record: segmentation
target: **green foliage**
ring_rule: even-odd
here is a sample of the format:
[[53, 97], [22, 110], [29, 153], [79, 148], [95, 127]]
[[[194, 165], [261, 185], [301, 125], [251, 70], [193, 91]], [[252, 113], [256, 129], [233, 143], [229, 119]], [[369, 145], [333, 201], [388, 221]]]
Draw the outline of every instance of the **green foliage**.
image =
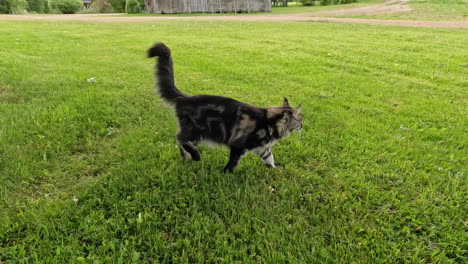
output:
[[125, 9], [126, 13], [130, 14], [134, 14], [141, 13], [141, 11], [140, 2], [137, 0], [126, 0], [126, 4]]
[[302, 4], [304, 6], [311, 6], [318, 5], [325, 6], [333, 4], [334, 5], [343, 4], [347, 4], [355, 2], [358, 2], [358, 0], [299, 0], [298, 2]]
[[299, 2], [304, 6], [314, 6], [316, 1], [317, 0], [301, 0], [297, 1]]
[[27, 9], [29, 12], [44, 13], [44, 7], [46, 0], [27, 0], [28, 4], [28, 9]]
[[51, 4], [52, 7], [57, 9], [61, 12], [65, 14], [72, 14], [77, 12], [82, 9], [83, 5], [82, 1], [80, 0], [50, 0], [52, 1]]
[[92, 2], [91, 8], [92, 10], [96, 10], [101, 13], [104, 13], [112, 11], [113, 9], [110, 2], [107, 0], [96, 0]]
[[20, 13], [27, 8], [28, 4], [26, 1], [27, 0], [0, 0], [0, 15], [1, 13], [6, 14], [16, 14]]
[[9, 9], [6, 3], [8, 1], [6, 0], [0, 0], [0, 14], [5, 14], [10, 13], [9, 10]]
[[113, 10], [113, 12], [120, 13], [125, 13], [126, 11], [125, 12], [126, 1], [124, 0], [109, 0], [109, 2]]
[[[339, 2], [339, 4], [348, 4], [356, 2], [358, 2], [358, 0], [338, 0]], [[328, 0], [330, 1], [332, 0]]]
[[[466, 263], [467, 167], [467, 107], [466, 70], [466, 29], [420, 28], [334, 23], [302, 23], [174, 20], [136, 23], [42, 22], [0, 21], [0, 262], [8, 263]], [[145, 51], [154, 41], [165, 41], [172, 50], [176, 72], [176, 83], [183, 93], [225, 95], [256, 106], [280, 105], [284, 96], [294, 105], [302, 103], [305, 120], [303, 131], [277, 143], [273, 149], [279, 169], [268, 169], [253, 155], [246, 155], [234, 173], [220, 173], [227, 160], [227, 150], [201, 147], [202, 159], [199, 163], [180, 159], [174, 135], [178, 129], [172, 110], [163, 103], [153, 89], [154, 60], [145, 58]]]
[[43, 13], [50, 13], [49, 0], [43, 0]]

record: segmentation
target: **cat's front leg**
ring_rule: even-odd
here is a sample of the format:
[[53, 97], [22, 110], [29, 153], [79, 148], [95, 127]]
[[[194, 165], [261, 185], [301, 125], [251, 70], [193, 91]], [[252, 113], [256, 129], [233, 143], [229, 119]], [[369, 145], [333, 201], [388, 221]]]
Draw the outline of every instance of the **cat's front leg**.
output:
[[224, 169], [224, 172], [232, 172], [234, 169], [238, 164], [240, 160], [245, 153], [245, 150], [242, 149], [232, 148], [230, 150], [230, 157], [228, 162]]
[[270, 156], [265, 159], [263, 159], [264, 164], [269, 167], [274, 168], [276, 168], [273, 154], [272, 154], [270, 150]]
[[263, 162], [266, 166], [274, 168], [276, 167], [275, 165], [273, 153], [272, 154], [271, 148], [267, 148], [256, 152], [262, 158]]

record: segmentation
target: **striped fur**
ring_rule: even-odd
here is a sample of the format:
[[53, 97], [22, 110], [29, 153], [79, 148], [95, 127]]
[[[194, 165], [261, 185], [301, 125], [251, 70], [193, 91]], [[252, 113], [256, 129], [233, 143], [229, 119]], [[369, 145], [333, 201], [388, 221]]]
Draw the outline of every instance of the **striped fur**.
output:
[[200, 160], [200, 154], [196, 146], [201, 143], [208, 142], [228, 146], [230, 150], [230, 158], [223, 171], [232, 171], [238, 164], [242, 156], [248, 152], [253, 152], [263, 159], [264, 164], [270, 167], [275, 167], [274, 157], [271, 148], [279, 140], [302, 128], [303, 117], [300, 113], [301, 107], [294, 109], [290, 107], [286, 98], [281, 107], [272, 107], [264, 108], [252, 106], [227, 97], [204, 95], [189, 96], [179, 91], [175, 85], [171, 53], [168, 47], [161, 43], [157, 43], [148, 50], [148, 57], [158, 57], [156, 65], [156, 88], [160, 95], [165, 101], [174, 106], [179, 126], [179, 130], [176, 137], [179, 143], [182, 158], [190, 158], [196, 161]]

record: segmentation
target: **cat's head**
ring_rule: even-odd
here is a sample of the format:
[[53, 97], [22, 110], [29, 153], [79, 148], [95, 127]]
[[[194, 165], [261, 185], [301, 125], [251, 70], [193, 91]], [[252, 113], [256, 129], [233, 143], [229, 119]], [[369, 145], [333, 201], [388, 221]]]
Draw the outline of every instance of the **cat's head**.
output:
[[301, 131], [304, 117], [300, 114], [302, 107], [300, 106], [294, 109], [290, 106], [288, 101], [285, 97], [282, 107], [271, 107], [267, 108], [267, 117], [271, 125], [277, 132], [279, 137], [284, 137], [289, 136], [292, 132], [297, 131]]

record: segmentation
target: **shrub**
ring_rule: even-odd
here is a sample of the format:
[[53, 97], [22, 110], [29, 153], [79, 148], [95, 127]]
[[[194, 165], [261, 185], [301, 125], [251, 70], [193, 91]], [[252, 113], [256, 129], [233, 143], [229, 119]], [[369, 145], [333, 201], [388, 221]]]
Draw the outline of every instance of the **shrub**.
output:
[[27, 0], [28, 4], [28, 12], [31, 12], [44, 13], [44, 0]]
[[109, 0], [109, 2], [114, 12], [121, 13], [122, 13], [126, 12], [125, 8], [126, 4], [126, 1], [124, 0]]
[[44, 7], [43, 5], [43, 13], [47, 13], [46, 14], [50, 12], [49, 3], [49, 1], [48, 0], [44, 0], [43, 3]]
[[6, 1], [2, 0], [0, 0], [0, 14], [4, 14], [9, 13], [9, 10], [7, 6], [6, 5]]
[[98, 11], [101, 13], [105, 13], [111, 11], [111, 5], [109, 1], [107, 0], [96, 0], [92, 2], [91, 9], [93, 9]]
[[68, 14], [72, 14], [77, 12], [82, 9], [83, 4], [81, 0], [52, 0], [52, 4], [51, 2], [52, 7], [58, 9], [61, 13]]
[[25, 9], [26, 9], [28, 4], [27, 4], [26, 0], [0, 0], [0, 13], [13, 14], [20, 13]]
[[126, 13], [130, 14], [134, 14], [141, 13], [140, 2], [137, 0], [126, 0], [126, 4], [125, 9]]
[[322, 6], [330, 5], [345, 4], [356, 2], [358, 2], [358, 0], [297, 0], [304, 6], [314, 6], [315, 4], [319, 4]]
[[304, 6], [314, 6], [315, 4], [315, 0], [298, 0], [298, 2], [299, 2]]

